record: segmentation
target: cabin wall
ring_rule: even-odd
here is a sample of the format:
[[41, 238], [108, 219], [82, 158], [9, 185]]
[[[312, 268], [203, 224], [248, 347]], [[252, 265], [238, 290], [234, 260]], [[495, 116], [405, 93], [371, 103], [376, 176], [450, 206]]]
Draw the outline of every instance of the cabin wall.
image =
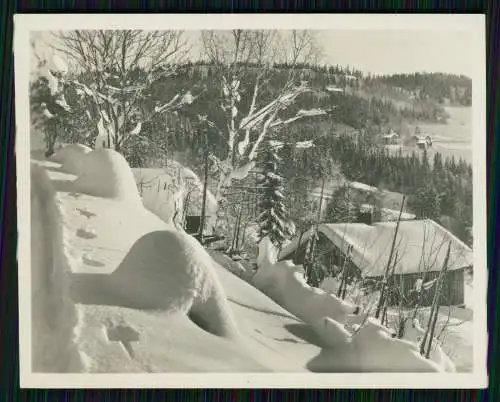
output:
[[[443, 287], [440, 301], [440, 305], [462, 305], [464, 302], [464, 268], [447, 272]], [[408, 306], [413, 306], [417, 301], [417, 295], [414, 291], [416, 282], [421, 276], [420, 272], [401, 275], [395, 275], [393, 280], [400, 292], [392, 292], [389, 296], [389, 305], [396, 305], [400, 303], [403, 296], [403, 305]], [[432, 286], [430, 289], [422, 291], [419, 305], [424, 307], [431, 306], [434, 300], [435, 286]], [[424, 281], [426, 282], [439, 278], [440, 271], [430, 271], [425, 276]]]

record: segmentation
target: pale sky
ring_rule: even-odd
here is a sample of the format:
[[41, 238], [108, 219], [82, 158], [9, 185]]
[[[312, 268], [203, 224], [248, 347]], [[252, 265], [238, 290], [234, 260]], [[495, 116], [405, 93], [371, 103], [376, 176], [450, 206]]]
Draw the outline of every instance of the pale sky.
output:
[[[323, 60], [325, 64], [329, 64], [354, 67], [366, 73], [379, 74], [422, 72], [439, 72], [459, 74], [473, 76], [478, 61], [473, 59], [471, 55], [476, 44], [468, 35], [466, 31], [455, 31], [443, 30], [437, 31], [419, 30], [324, 30], [315, 31], [319, 44], [323, 51]], [[185, 36], [193, 44], [192, 53], [196, 59], [200, 49], [199, 31], [188, 31]], [[47, 32], [43, 32], [41, 36], [43, 41], [50, 37]]]
[[[475, 44], [466, 31], [390, 30], [324, 30], [315, 32], [318, 43], [323, 51], [323, 60], [325, 64], [329, 64], [354, 67], [366, 73], [379, 74], [407, 73], [416, 72], [438, 72], [458, 74], [472, 76], [477, 69], [473, 59], [470, 55]], [[189, 31], [186, 36], [193, 45], [193, 54], [198, 54], [199, 31]]]
[[383, 31], [340, 30], [336, 31], [318, 31], [318, 38], [325, 55], [324, 59], [327, 63], [353, 66], [362, 71], [377, 74], [384, 74], [414, 72], [441, 72], [467, 75], [471, 76], [476, 68], [474, 62], [470, 55], [475, 44], [465, 31]]

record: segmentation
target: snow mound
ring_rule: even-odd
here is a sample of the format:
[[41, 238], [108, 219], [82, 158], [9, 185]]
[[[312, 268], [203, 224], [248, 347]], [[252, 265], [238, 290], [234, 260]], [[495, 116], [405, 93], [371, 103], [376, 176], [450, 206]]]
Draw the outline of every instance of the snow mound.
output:
[[[203, 188], [203, 184], [194, 172], [176, 161], [169, 161], [168, 166], [160, 169], [156, 168], [138, 168], [132, 169], [138, 187], [141, 195], [144, 206], [165, 222], [180, 224], [184, 215], [200, 215], [202, 202]], [[215, 224], [217, 204], [215, 198], [211, 192], [207, 190], [206, 209], [206, 213], [209, 218], [206, 223], [206, 233], [211, 232]]]
[[34, 372], [78, 372], [85, 371], [85, 363], [75, 343], [78, 320], [77, 310], [68, 293], [69, 288], [67, 275], [70, 270], [70, 261], [67, 256], [67, 244], [63, 231], [63, 218], [55, 198], [55, 193], [45, 170], [36, 164], [31, 164], [31, 266], [32, 300], [32, 368]]
[[316, 334], [317, 334], [327, 347], [342, 347], [350, 342], [351, 335], [344, 326], [340, 323], [328, 317], [325, 317], [312, 326], [313, 328]]
[[434, 362], [421, 356], [416, 345], [410, 342], [393, 338], [389, 330], [371, 318], [352, 336], [333, 320], [326, 319], [321, 323], [316, 325], [315, 329], [328, 346], [314, 359], [307, 365], [311, 370], [317, 372], [442, 372], [443, 368]]
[[250, 277], [251, 273], [246, 270], [243, 265], [238, 262], [233, 260], [228, 256], [219, 251], [211, 250], [207, 250], [207, 251], [216, 263], [223, 267], [235, 275], [247, 281]]
[[71, 144], [63, 147], [57, 150], [49, 159], [54, 162], [62, 164], [61, 170], [68, 173], [72, 174], [79, 175], [83, 172], [83, 162], [85, 155], [91, 152], [91, 148], [84, 145], [78, 144]]
[[252, 282], [257, 288], [261, 290], [272, 286], [272, 282], [277, 279], [273, 267], [277, 260], [278, 253], [276, 248], [268, 237], [264, 237], [258, 244], [259, 249], [256, 261], [257, 267], [257, 271], [253, 277]]
[[114, 150], [108, 149], [99, 149], [86, 154], [82, 162], [82, 172], [74, 182], [76, 189], [81, 192], [94, 196], [114, 199], [138, 205], [142, 205], [131, 169], [123, 156]]
[[[429, 357], [433, 361], [443, 367], [445, 372], [456, 372], [456, 368], [454, 363], [452, 361], [446, 354], [437, 340], [438, 339], [434, 339], [431, 347], [431, 351]], [[419, 344], [425, 333], [425, 330], [421, 326], [417, 318], [411, 320], [407, 320], [405, 324], [404, 339], [406, 339], [417, 344]]]
[[[223, 289], [219, 282], [215, 269], [215, 263], [202, 246], [192, 237], [182, 232], [166, 230], [147, 233], [137, 240], [116, 270], [107, 277], [100, 275], [106, 283], [101, 289], [108, 289], [107, 301], [103, 300], [103, 304], [116, 304], [135, 309], [154, 310], [186, 313], [200, 327], [213, 334], [225, 337], [235, 337], [238, 332]], [[80, 291], [84, 291], [86, 274], [78, 274]], [[87, 290], [92, 291], [92, 284], [87, 281]]]
[[290, 260], [275, 262], [277, 253], [275, 249], [267, 237], [260, 243], [259, 256], [257, 260], [258, 269], [252, 280], [253, 284], [287, 310], [305, 322], [313, 325], [323, 318], [330, 317], [336, 320], [344, 321], [349, 315], [356, 314], [359, 308], [319, 289], [309, 286], [305, 280], [303, 268], [293, 264]]

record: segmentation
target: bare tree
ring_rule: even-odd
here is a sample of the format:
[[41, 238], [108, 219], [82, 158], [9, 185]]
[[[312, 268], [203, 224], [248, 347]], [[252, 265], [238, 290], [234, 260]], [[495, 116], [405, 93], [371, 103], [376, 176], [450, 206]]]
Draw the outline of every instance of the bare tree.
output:
[[389, 256], [384, 274], [381, 292], [375, 315], [376, 318], [379, 318], [380, 313], [385, 302], [386, 294], [387, 280], [390, 272], [391, 264], [393, 264], [393, 256], [395, 249], [396, 241], [404, 205], [406, 197], [407, 196], [403, 195], [401, 207], [398, 218], [394, 234]]
[[[243, 179], [255, 165], [255, 161], [264, 139], [295, 121], [303, 118], [326, 115], [327, 111], [318, 109], [308, 110], [301, 110], [292, 117], [286, 117], [282, 114], [291, 106], [300, 95], [313, 92], [305, 81], [298, 83], [295, 68], [290, 68], [300, 62], [309, 61], [313, 50], [313, 39], [311, 34], [306, 31], [300, 33], [293, 31], [289, 37], [285, 37], [276, 31], [231, 30], [233, 31], [203, 31], [202, 38], [205, 56], [217, 68], [217, 77], [220, 82], [222, 95], [221, 108], [224, 114], [225, 127], [217, 129], [226, 140], [227, 150], [225, 157], [220, 159], [211, 156], [218, 172], [218, 178], [215, 196], [218, 201], [223, 198], [225, 189], [231, 184], [232, 180]], [[269, 75], [276, 63], [285, 63], [289, 66], [287, 77], [276, 94], [270, 96], [267, 86]], [[241, 110], [242, 96], [246, 98], [248, 107], [245, 111]], [[242, 81], [247, 86], [242, 88]]]
[[[97, 123], [98, 135], [96, 146], [101, 147], [113, 148], [119, 151], [126, 146], [131, 137], [140, 135], [142, 123], [153, 116], [145, 116], [145, 110], [141, 106], [144, 99], [144, 92], [160, 76], [168, 76], [174, 73], [172, 63], [178, 61], [186, 48], [181, 31], [106, 30], [74, 30], [54, 33], [56, 40], [53, 45], [56, 50], [66, 55], [80, 76], [84, 77], [86, 82], [71, 81], [83, 101], [87, 102], [89, 112]], [[155, 114], [179, 108], [186, 103], [191, 103], [194, 99], [190, 92], [181, 97], [178, 93], [167, 104], [156, 107]]]

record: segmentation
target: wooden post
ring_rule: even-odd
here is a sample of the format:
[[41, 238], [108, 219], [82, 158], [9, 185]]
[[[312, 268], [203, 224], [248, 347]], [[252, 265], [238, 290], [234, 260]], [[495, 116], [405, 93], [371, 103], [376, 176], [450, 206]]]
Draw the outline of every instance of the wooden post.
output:
[[349, 245], [343, 262], [342, 273], [341, 281], [339, 287], [337, 291], [337, 297], [342, 297], [340, 298], [345, 299], [346, 294], [347, 282], [347, 277], [348, 265], [352, 251], [352, 245]]
[[435, 300], [435, 307], [434, 316], [432, 320], [431, 329], [430, 327], [429, 343], [427, 347], [427, 351], [424, 356], [428, 359], [430, 355], [431, 351], [432, 341], [434, 338], [434, 332], [436, 328], [436, 325], [439, 314], [439, 309], [441, 306], [441, 297], [443, 289], [443, 285], [446, 280], [446, 274], [448, 270], [448, 262], [450, 258], [451, 240], [448, 244], [448, 250], [446, 253], [446, 257], [444, 261], [443, 268], [441, 272], [441, 277], [439, 283], [439, 289], [436, 289], [437, 293]]
[[301, 243], [303, 236], [307, 229], [301, 228], [297, 246], [294, 252], [294, 255], [292, 260], [294, 264], [297, 264], [298, 262], [298, 256], [301, 245]]
[[395, 246], [400, 223], [405, 201], [407, 195], [403, 195], [402, 202], [394, 234], [393, 238], [390, 252], [389, 257], [384, 275], [384, 281], [382, 287], [380, 296], [376, 311], [375, 318], [379, 318], [382, 307], [385, 301], [386, 282], [387, 282], [389, 271], [390, 268]]
[[430, 313], [427, 328], [421, 343], [420, 348], [420, 353], [423, 355], [426, 344], [428, 338], [429, 340], [425, 356], [427, 358], [429, 358], [436, 325], [439, 312], [440, 305], [440, 301], [442, 289], [443, 284], [446, 279], [446, 276], [451, 248], [451, 240], [448, 245], [447, 253], [443, 265], [441, 272], [439, 276], [436, 284], [436, 288]]
[[206, 206], [207, 191], [208, 183], [208, 150], [206, 147], [205, 155], [204, 178], [204, 182], [202, 202], [201, 216], [199, 232], [199, 240], [203, 245], [203, 233], [205, 224]]
[[314, 261], [314, 255], [316, 243], [316, 237], [318, 233], [321, 216], [321, 212], [324, 193], [325, 181], [325, 177], [323, 174], [322, 179], [322, 184], [319, 205], [318, 214], [315, 229], [312, 234], [310, 250], [308, 254], [306, 270], [306, 275], [308, 276], [313, 265]]
[[[239, 248], [239, 239], [240, 235], [241, 221], [243, 209], [243, 203], [241, 203], [239, 209], [236, 224], [236, 228], [235, 245], [235, 249], [238, 250]], [[244, 197], [246, 198], [246, 193], [244, 193], [245, 195]]]
[[391, 281], [391, 284], [387, 283], [387, 295], [385, 298], [383, 307], [382, 318], [382, 324], [384, 323], [384, 319], [387, 323], [387, 314], [388, 306], [390, 301], [391, 291], [392, 290], [393, 292], [393, 288], [391, 289], [391, 286], [394, 286], [394, 281], [395, 269], [397, 264], [398, 258], [398, 251], [396, 251], [395, 254], [394, 263], [393, 263], [391, 272], [388, 278], [388, 282]]

